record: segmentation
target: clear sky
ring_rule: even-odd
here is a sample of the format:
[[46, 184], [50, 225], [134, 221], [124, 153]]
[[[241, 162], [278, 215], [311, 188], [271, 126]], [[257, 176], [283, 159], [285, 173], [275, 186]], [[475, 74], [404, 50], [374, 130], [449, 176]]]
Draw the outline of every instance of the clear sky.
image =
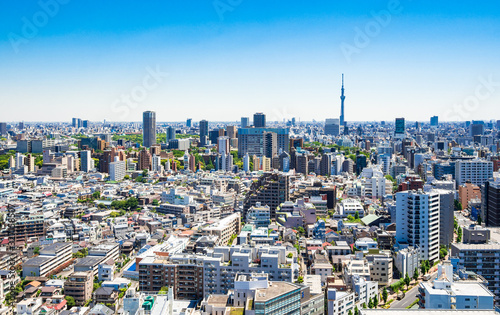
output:
[[500, 119], [500, 2], [496, 1], [295, 1], [227, 0], [97, 1], [57, 0], [23, 1], [0, 1], [0, 104], [2, 121], [68, 121], [73, 117], [92, 120], [139, 121], [144, 110], [155, 110], [159, 121], [184, 121], [188, 116], [196, 120], [235, 121], [259, 111], [265, 112], [270, 120], [295, 119], [306, 120], [339, 117], [341, 74], [345, 73], [346, 121], [391, 120], [397, 117], [425, 121], [435, 114], [443, 120]]

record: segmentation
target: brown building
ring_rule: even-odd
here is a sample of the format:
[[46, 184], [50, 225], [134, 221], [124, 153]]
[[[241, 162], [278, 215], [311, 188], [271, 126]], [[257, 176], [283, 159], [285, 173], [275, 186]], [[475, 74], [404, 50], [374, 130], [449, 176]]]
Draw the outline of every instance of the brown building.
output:
[[256, 206], [257, 202], [259, 202], [263, 205], [268, 205], [271, 210], [271, 218], [275, 218], [276, 212], [276, 208], [282, 203], [290, 200], [290, 195], [289, 176], [287, 175], [274, 172], [266, 172], [256, 181], [252, 183], [251, 189], [252, 193], [247, 194], [243, 204], [244, 210], [243, 217], [246, 217], [247, 212], [252, 206]]
[[237, 127], [233, 126], [227, 126], [227, 136], [232, 139], [237, 138]]
[[467, 208], [468, 206], [469, 201], [473, 199], [481, 199], [481, 191], [480, 187], [475, 185], [471, 183], [466, 183], [463, 185], [459, 186], [458, 195], [459, 193], [459, 200], [462, 205], [462, 208]]
[[93, 284], [93, 275], [92, 271], [88, 271], [84, 272], [72, 272], [67, 279], [64, 284], [64, 295], [70, 296], [74, 298], [76, 306], [83, 306], [86, 302], [92, 298]]
[[151, 169], [152, 161], [152, 157], [150, 152], [145, 148], [139, 152], [138, 161], [138, 170], [145, 170], [145, 169], [149, 170]]
[[203, 298], [203, 264], [198, 264], [193, 257], [185, 256], [180, 256], [172, 259], [167, 256], [158, 256], [154, 257], [150, 256], [143, 259], [138, 263], [139, 267], [139, 287], [140, 291], [153, 292], [158, 292], [163, 287], [168, 287], [173, 289], [174, 298], [184, 300], [195, 300]]
[[[15, 244], [27, 242], [29, 238], [33, 237], [38, 238], [46, 235], [44, 220], [44, 215], [32, 215], [28, 217], [26, 217], [16, 221], [14, 229], [14, 240]], [[2, 236], [9, 237], [8, 233]]]
[[150, 153], [153, 157], [153, 155], [160, 156], [161, 154], [161, 145], [157, 144], [150, 146]]

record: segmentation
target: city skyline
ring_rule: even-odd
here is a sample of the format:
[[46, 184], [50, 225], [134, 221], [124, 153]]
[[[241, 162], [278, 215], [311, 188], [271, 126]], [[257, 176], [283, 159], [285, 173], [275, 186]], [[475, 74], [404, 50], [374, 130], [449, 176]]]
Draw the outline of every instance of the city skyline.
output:
[[[182, 121], [189, 116], [196, 120], [231, 121], [254, 112], [267, 111], [269, 121], [280, 121], [294, 117], [307, 121], [338, 117], [340, 110], [339, 92], [341, 72], [348, 78], [348, 98], [345, 115], [347, 121], [392, 120], [397, 117], [423, 121], [436, 114], [443, 121], [461, 121], [498, 116], [500, 99], [498, 67], [495, 54], [499, 47], [496, 36], [500, 23], [496, 17], [500, 11], [500, 4], [490, 3], [474, 6], [472, 2], [457, 3], [445, 2], [375, 1], [365, 5], [322, 2], [315, 6], [294, 2], [286, 6], [261, 2], [244, 2], [222, 9], [211, 2], [199, 5], [155, 2], [139, 7], [125, 0], [119, 7], [109, 4], [97, 6], [60, 1], [57, 10], [36, 4], [29, 5], [10, 4], [1, 16], [5, 22], [0, 28], [0, 65], [5, 73], [1, 82], [6, 91], [0, 97], [0, 106], [19, 109], [3, 113], [5, 121], [64, 121], [75, 116], [94, 121], [138, 121], [142, 111], [153, 110], [166, 121]], [[140, 101], [129, 103], [122, 99], [135, 94]]]

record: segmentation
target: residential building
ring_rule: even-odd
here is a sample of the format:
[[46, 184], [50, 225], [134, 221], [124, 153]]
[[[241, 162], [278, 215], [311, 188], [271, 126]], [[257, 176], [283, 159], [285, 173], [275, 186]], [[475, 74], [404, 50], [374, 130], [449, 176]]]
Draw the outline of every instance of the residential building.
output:
[[492, 226], [496, 227], [500, 226], [500, 179], [495, 181], [486, 181], [482, 187], [482, 194], [481, 199], [482, 203], [481, 208], [482, 213], [481, 217], [485, 219], [484, 220], [487, 226]]
[[406, 191], [396, 193], [396, 242], [400, 244], [407, 244], [414, 247], [419, 247], [421, 254], [420, 260], [428, 260], [433, 262], [439, 259], [439, 245], [440, 235], [439, 231], [440, 225], [440, 197], [439, 193], [434, 191], [429, 192], [425, 192], [421, 191]]
[[64, 293], [65, 295], [73, 297], [77, 306], [83, 306], [86, 302], [92, 298], [93, 284], [94, 278], [92, 272], [74, 272], [70, 274], [64, 283]]
[[464, 185], [467, 181], [475, 185], [480, 186], [482, 185], [493, 177], [493, 162], [480, 159], [476, 159], [474, 160], [460, 160], [456, 162], [455, 167], [455, 179], [458, 186]]

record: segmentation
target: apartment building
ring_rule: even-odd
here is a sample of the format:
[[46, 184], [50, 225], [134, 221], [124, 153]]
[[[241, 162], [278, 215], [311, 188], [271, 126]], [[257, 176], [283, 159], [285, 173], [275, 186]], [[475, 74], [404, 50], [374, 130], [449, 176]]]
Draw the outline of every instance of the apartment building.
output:
[[430, 282], [421, 282], [419, 285], [419, 308], [430, 309], [477, 310], [485, 309], [493, 310], [494, 306], [494, 294], [480, 282], [462, 281], [453, 279], [453, 266], [448, 261], [443, 264], [438, 266], [438, 278]]
[[500, 226], [500, 180], [497, 179], [496, 181], [486, 181], [482, 187], [482, 196], [481, 200], [482, 204], [481, 208], [482, 212], [481, 216], [484, 220], [487, 226], [493, 226], [497, 227]]
[[87, 301], [91, 299], [92, 295], [93, 287], [93, 280], [94, 278], [92, 272], [73, 272], [69, 276], [64, 283], [64, 293], [65, 295], [73, 297], [77, 306], [83, 306]]
[[481, 191], [480, 187], [471, 183], [463, 183], [465, 184], [459, 186], [458, 189], [459, 200], [462, 205], [463, 208], [467, 208], [468, 205], [470, 200], [475, 199], [481, 198]]
[[426, 192], [420, 191], [405, 191], [396, 193], [396, 242], [400, 244], [406, 244], [420, 249], [420, 260], [436, 261], [439, 257], [440, 225], [440, 195], [437, 191]]
[[238, 235], [241, 230], [241, 218], [240, 213], [234, 213], [217, 222], [212, 224], [202, 230], [208, 234], [218, 236], [218, 245], [226, 245], [230, 239], [232, 235]]
[[355, 299], [355, 292], [348, 292], [338, 291], [335, 289], [328, 288], [327, 291], [327, 305], [328, 315], [348, 315], [350, 310], [354, 315]]
[[175, 299], [188, 300], [195, 300], [203, 298], [203, 258], [196, 256], [179, 254], [170, 257], [166, 256], [150, 256], [143, 259], [139, 262], [139, 287], [141, 291], [152, 292], [158, 292], [163, 287], [168, 287], [172, 289]]
[[455, 178], [457, 185], [461, 186], [468, 182], [472, 183], [474, 185], [480, 186], [493, 177], [493, 162], [480, 159], [475, 159], [473, 160], [463, 160], [455, 162]]
[[[221, 247], [220, 246], [208, 251], [206, 255], [194, 255], [176, 254], [161, 259], [156, 254], [143, 258], [139, 263], [139, 278], [141, 291], [154, 291], [162, 286], [175, 286], [178, 270], [173, 267], [183, 264], [184, 265], [197, 266], [197, 273], [188, 281], [194, 281], [191, 286], [196, 285], [198, 294], [205, 296], [212, 294], [227, 294], [229, 290], [234, 288], [235, 277], [238, 272], [247, 273], [267, 273], [271, 281], [281, 281], [294, 282], [299, 275], [299, 267], [293, 258], [288, 258], [286, 248], [279, 246], [261, 246], [257, 248], [245, 246]], [[166, 271], [164, 266], [168, 266], [169, 273], [164, 276], [160, 273]], [[187, 295], [178, 295], [179, 298], [192, 298]]]
[[14, 231], [14, 243], [23, 242], [27, 242], [31, 238], [37, 238], [45, 236], [46, 232], [43, 213], [40, 215], [30, 215], [26, 217], [21, 218], [20, 220], [16, 220]]
[[270, 209], [268, 205], [263, 206], [262, 207], [260, 203], [258, 203], [254, 206], [249, 209], [247, 213], [246, 222], [248, 224], [252, 224], [257, 228], [263, 227], [267, 228], [270, 223]]
[[23, 264], [23, 277], [31, 276], [40, 277], [45, 277], [49, 272], [66, 263], [70, 261], [72, 257], [72, 242], [59, 242], [47, 246], [41, 249], [38, 256], [32, 258], [27, 261]]
[[370, 265], [370, 277], [371, 281], [374, 281], [381, 285], [389, 285], [392, 283], [393, 273], [393, 261], [392, 257], [388, 257], [380, 255], [381, 256], [377, 255], [373, 260], [373, 261]]
[[500, 295], [500, 244], [467, 244], [457, 243], [455, 244], [451, 244], [451, 257], [458, 259], [457, 267], [461, 269], [465, 268], [467, 271], [471, 271], [483, 277], [488, 282], [487, 287], [497, 296], [496, 301]]

